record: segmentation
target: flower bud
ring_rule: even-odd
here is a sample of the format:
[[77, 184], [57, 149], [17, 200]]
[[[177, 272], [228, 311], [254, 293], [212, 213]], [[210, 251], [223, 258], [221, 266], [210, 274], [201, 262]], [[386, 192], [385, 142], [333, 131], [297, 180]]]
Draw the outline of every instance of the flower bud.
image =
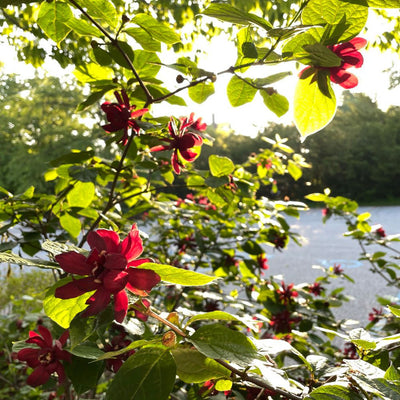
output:
[[124, 14], [123, 16], [122, 14], [122, 21], [124, 24], [130, 22], [130, 18], [128, 17]]
[[184, 77], [180, 74], [176, 76], [176, 82], [180, 84], [181, 83], [184, 81]]
[[175, 346], [176, 342], [176, 335], [173, 331], [169, 331], [164, 334], [162, 339], [162, 343], [164, 346], [171, 347]]

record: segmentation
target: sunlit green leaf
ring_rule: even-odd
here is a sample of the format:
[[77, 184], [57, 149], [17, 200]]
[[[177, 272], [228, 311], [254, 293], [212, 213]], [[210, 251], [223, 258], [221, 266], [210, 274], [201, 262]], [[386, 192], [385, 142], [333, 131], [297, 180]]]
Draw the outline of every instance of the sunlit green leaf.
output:
[[230, 104], [235, 107], [251, 102], [258, 90], [252, 86], [251, 87], [251, 82], [247, 82], [245, 79], [241, 79], [237, 76], [233, 76], [229, 82], [227, 88], [227, 93]]
[[84, 208], [88, 207], [91, 203], [94, 197], [95, 191], [95, 185], [91, 182], [83, 182], [79, 181], [75, 183], [75, 184], [72, 190], [68, 192], [67, 199], [68, 203], [70, 207], [77, 207]]
[[68, 4], [63, 2], [55, 1], [50, 2], [42, 2], [39, 10], [38, 21], [37, 19], [38, 24], [43, 30], [49, 38], [53, 40], [58, 44], [64, 39], [71, 30], [67, 23], [73, 16], [72, 12]]
[[74, 238], [78, 237], [81, 232], [82, 227], [79, 219], [71, 215], [72, 214], [65, 213], [59, 218], [61, 226]]
[[196, 85], [189, 88], [188, 91], [189, 96], [194, 102], [199, 103], [199, 104], [204, 102], [210, 96], [215, 93], [215, 91], [213, 83], [203, 82], [201, 83]]
[[210, 171], [213, 176], [218, 177], [226, 176], [232, 173], [233, 172], [235, 167], [233, 163], [229, 158], [221, 156], [215, 155], [210, 155], [208, 160]]
[[66, 25], [72, 29], [73, 31], [79, 35], [84, 36], [89, 36], [100, 37], [103, 35], [102, 34], [99, 29], [98, 29], [94, 26], [90, 24], [85, 20], [84, 19], [70, 18], [66, 23]]
[[117, 16], [117, 12], [114, 6], [111, 1], [107, 0], [85, 0], [83, 3], [89, 14], [96, 19], [98, 19], [103, 22], [107, 23], [110, 27], [115, 28], [117, 24], [118, 20]]
[[289, 102], [286, 97], [276, 92], [274, 92], [270, 94], [267, 90], [261, 89], [259, 91], [262, 97], [263, 97], [264, 103], [267, 107], [279, 117], [283, 116], [289, 109]]
[[136, 40], [136, 42], [140, 44], [144, 50], [157, 52], [161, 51], [161, 46], [160, 42], [156, 40], [145, 30], [141, 28], [139, 28], [131, 27], [124, 30], [124, 32], [125, 32]]
[[115, 375], [106, 393], [106, 400], [147, 400], [152, 399], [163, 400], [167, 400], [175, 382], [176, 374], [176, 367], [175, 362], [168, 349], [157, 347], [147, 347], [138, 351], [126, 360], [122, 366]]

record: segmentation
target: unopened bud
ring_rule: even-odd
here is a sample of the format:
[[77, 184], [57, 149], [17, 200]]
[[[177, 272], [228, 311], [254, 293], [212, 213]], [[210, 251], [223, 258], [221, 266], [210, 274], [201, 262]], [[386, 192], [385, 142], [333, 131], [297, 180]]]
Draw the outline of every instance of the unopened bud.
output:
[[175, 325], [179, 325], [179, 317], [177, 312], [172, 312], [168, 315], [167, 320]]
[[180, 84], [181, 83], [184, 81], [184, 77], [180, 74], [176, 76], [176, 82]]
[[213, 73], [210, 77], [211, 82], [215, 82], [217, 80], [217, 76], [214, 74]]
[[265, 89], [266, 93], [271, 96], [276, 93], [278, 92], [272, 87], [268, 87], [266, 88]]
[[130, 22], [130, 18], [128, 17], [124, 14], [123, 16], [122, 14], [122, 21], [123, 23], [127, 23]]
[[175, 332], [171, 331], [169, 331], [164, 334], [162, 339], [162, 343], [164, 346], [171, 347], [175, 346], [176, 342], [176, 336]]

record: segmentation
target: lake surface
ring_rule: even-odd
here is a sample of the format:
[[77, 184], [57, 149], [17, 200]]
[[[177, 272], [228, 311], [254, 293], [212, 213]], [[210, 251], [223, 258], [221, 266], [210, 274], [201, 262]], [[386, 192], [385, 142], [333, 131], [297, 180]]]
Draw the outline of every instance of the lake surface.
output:
[[[269, 268], [265, 276], [282, 274], [286, 283], [292, 282], [296, 284], [304, 282], [312, 283], [323, 272], [311, 266], [316, 265], [328, 267], [336, 263], [340, 264], [346, 274], [355, 280], [354, 284], [346, 280], [335, 279], [332, 287], [328, 286], [328, 290], [340, 286], [345, 288], [344, 293], [355, 298], [353, 300], [344, 304], [335, 314], [340, 318], [348, 318], [357, 320], [364, 324], [368, 319], [368, 313], [372, 311], [372, 307], [381, 307], [376, 300], [376, 295], [382, 296], [389, 295], [400, 299], [399, 289], [387, 287], [383, 278], [371, 272], [369, 263], [358, 260], [361, 250], [357, 242], [353, 239], [342, 235], [348, 230], [343, 220], [332, 217], [323, 225], [322, 220], [322, 214], [320, 209], [313, 209], [300, 214], [300, 219], [291, 218], [287, 219], [293, 230], [299, 233], [304, 238], [302, 247], [297, 246], [294, 242], [290, 242], [287, 249], [282, 252], [270, 249], [267, 255]], [[359, 207], [359, 213], [371, 212], [370, 224], [381, 224], [388, 236], [400, 233], [400, 206], [385, 206], [383, 207]], [[396, 243], [397, 249], [400, 250], [400, 243]]]

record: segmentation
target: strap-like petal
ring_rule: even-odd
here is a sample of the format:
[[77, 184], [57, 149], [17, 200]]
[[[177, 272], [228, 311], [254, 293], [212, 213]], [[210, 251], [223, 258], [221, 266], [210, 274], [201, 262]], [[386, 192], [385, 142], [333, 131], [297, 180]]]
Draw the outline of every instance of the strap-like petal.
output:
[[127, 313], [128, 307], [128, 297], [125, 291], [126, 290], [121, 290], [121, 291], [115, 294], [114, 295], [114, 317], [117, 322], [122, 323]]
[[74, 251], [69, 251], [71, 252], [62, 253], [55, 256], [55, 260], [59, 263], [60, 267], [66, 272], [79, 275], [86, 275], [90, 274], [91, 268], [87, 263], [87, 258], [82, 254], [78, 253]]

